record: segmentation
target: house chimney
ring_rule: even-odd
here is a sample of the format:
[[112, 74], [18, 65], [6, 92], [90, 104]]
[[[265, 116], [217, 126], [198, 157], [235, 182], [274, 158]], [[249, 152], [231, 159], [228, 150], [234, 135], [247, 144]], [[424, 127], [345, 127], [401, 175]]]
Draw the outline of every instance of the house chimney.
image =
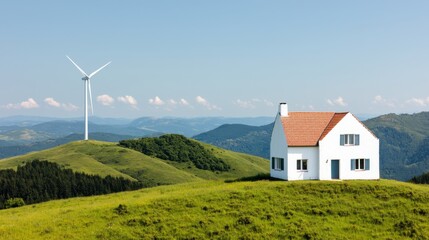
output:
[[287, 117], [288, 115], [288, 108], [287, 103], [280, 103], [279, 106], [279, 113], [281, 117]]

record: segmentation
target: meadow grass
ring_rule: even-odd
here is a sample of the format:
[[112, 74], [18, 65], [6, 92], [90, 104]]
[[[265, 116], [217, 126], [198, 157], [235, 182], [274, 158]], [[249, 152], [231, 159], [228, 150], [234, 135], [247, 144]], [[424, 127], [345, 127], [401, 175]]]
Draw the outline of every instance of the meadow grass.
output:
[[197, 239], [291, 239], [429, 239], [429, 187], [387, 180], [375, 181], [304, 181], [290, 182], [264, 181], [226, 183], [219, 181], [207, 181], [166, 186], [101, 196], [52, 201], [44, 203], [0, 211], [0, 239]]

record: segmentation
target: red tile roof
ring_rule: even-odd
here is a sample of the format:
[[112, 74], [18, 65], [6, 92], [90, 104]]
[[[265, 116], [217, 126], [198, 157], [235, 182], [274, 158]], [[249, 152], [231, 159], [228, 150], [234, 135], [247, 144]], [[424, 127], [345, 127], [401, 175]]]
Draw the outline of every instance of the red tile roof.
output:
[[330, 122], [325, 129], [320, 137], [319, 141], [320, 140], [321, 140], [335, 127], [337, 123], [343, 119], [343, 117], [348, 113], [346, 112], [344, 113], [335, 113]]
[[282, 124], [284, 129], [288, 144], [288, 146], [317, 146], [319, 141], [323, 139], [347, 113], [323, 112], [289, 112], [288, 117], [281, 117]]

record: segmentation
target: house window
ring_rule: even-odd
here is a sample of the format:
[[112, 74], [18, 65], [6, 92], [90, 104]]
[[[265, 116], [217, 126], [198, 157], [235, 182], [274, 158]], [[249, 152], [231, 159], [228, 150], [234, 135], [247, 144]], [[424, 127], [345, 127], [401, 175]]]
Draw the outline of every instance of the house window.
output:
[[298, 160], [297, 161], [297, 170], [303, 171], [307, 171], [308, 169], [307, 162], [309, 161], [306, 159], [300, 159]]
[[351, 159], [351, 170], [370, 170], [370, 159], [366, 159], [360, 158], [362, 159]]
[[340, 145], [343, 146], [352, 146], [359, 145], [360, 143], [360, 138], [359, 134], [343, 134], [341, 135], [340, 136]]
[[364, 170], [364, 159], [356, 159], [355, 162], [355, 169], [358, 170]]
[[277, 170], [284, 170], [284, 158], [282, 158], [272, 157], [272, 169]]

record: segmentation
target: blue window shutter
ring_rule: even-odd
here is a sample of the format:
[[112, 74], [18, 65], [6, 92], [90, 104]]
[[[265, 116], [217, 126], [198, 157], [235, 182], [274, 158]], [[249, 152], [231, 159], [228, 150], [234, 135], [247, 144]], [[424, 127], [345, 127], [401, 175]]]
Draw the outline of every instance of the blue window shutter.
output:
[[340, 135], [340, 145], [343, 146], [344, 146], [345, 140], [345, 135]]
[[275, 169], [275, 159], [276, 158], [272, 157], [272, 169]]
[[356, 134], [355, 137], [355, 145], [359, 145], [360, 143], [360, 138], [359, 134]]
[[284, 159], [282, 158], [280, 159], [281, 163], [281, 170], [284, 170]]
[[370, 170], [370, 159], [365, 159], [365, 170]]
[[355, 164], [356, 159], [355, 161], [355, 159], [351, 159], [351, 170], [355, 170], [356, 165]]

